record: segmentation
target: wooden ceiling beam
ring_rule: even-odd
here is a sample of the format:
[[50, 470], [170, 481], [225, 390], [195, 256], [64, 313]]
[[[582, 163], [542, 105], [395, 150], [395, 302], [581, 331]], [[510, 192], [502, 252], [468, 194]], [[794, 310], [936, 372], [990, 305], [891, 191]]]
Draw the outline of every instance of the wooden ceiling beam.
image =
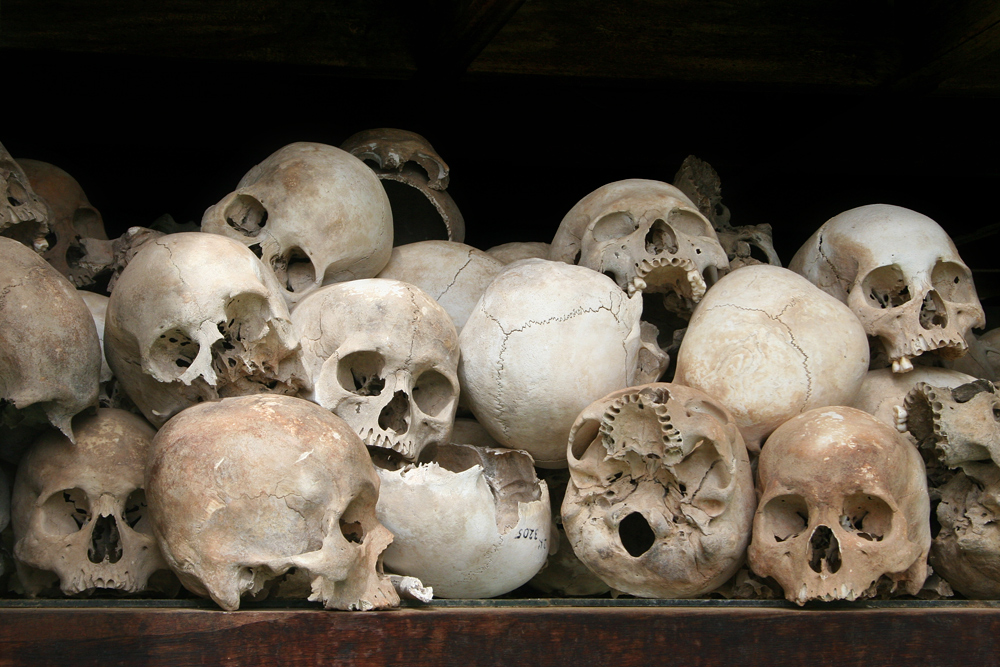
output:
[[433, 76], [453, 76], [463, 73], [521, 6], [525, 0], [429, 0], [418, 4], [421, 14], [414, 22], [418, 32], [413, 41], [418, 67], [423, 73]]

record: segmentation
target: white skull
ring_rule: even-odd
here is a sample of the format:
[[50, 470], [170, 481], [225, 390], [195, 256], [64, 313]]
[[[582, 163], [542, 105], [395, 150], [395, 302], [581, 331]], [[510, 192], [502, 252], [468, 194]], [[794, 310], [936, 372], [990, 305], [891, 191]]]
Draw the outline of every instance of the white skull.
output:
[[439, 445], [428, 462], [394, 471], [378, 469], [381, 485], [377, 509], [378, 518], [395, 536], [385, 555], [385, 566], [394, 572], [416, 577], [433, 588], [435, 595], [447, 598], [488, 598], [510, 592], [529, 581], [545, 563], [550, 548], [551, 512], [547, 485], [536, 478], [531, 457], [519, 450], [478, 448], [471, 445]]
[[583, 409], [569, 436], [570, 480], [562, 506], [563, 527], [576, 555], [614, 589], [641, 597], [693, 597], [710, 592], [731, 577], [743, 562], [755, 505], [753, 482], [747, 450], [733, 418], [719, 403], [700, 391], [674, 384], [656, 383], [616, 391]]
[[202, 231], [228, 236], [250, 247], [274, 273], [290, 308], [321, 285], [348, 280], [375, 277], [388, 261], [393, 243], [393, 224], [390, 203], [378, 178], [361, 160], [338, 148], [318, 143], [299, 142], [285, 146], [251, 169], [241, 180], [234, 191], [206, 210], [202, 220]]
[[458, 370], [465, 402], [487, 432], [505, 447], [527, 450], [539, 467], [556, 468], [566, 467], [566, 439], [578, 413], [591, 402], [615, 390], [657, 379], [667, 365], [666, 355], [647, 338], [640, 322], [642, 311], [641, 295], [627, 297], [610, 279], [589, 269], [541, 259], [526, 259], [507, 266], [487, 288], [460, 334], [462, 357]]
[[126, 593], [137, 593], [157, 588], [165, 592], [177, 586], [171, 574], [163, 572], [150, 581], [151, 575], [168, 570], [149, 527], [143, 481], [144, 467], [155, 430], [140, 417], [122, 410], [100, 409], [92, 416], [78, 416], [74, 421], [76, 444], [52, 430], [35, 442], [22, 459], [14, 485], [12, 516], [15, 539], [14, 554], [21, 582], [30, 597], [60, 589], [64, 595], [73, 595], [96, 590], [114, 590]]
[[671, 312], [687, 315], [701, 299], [710, 285], [729, 269], [728, 259], [711, 224], [678, 188], [663, 182], [639, 179], [631, 179], [602, 186], [578, 202], [564, 217], [551, 244], [550, 259], [578, 264], [609, 276], [630, 296], [636, 292], [664, 293], [664, 303]]
[[893, 428], [854, 408], [835, 406], [814, 409], [788, 420], [769, 437], [758, 460], [758, 504], [748, 556], [751, 569], [760, 577], [773, 577], [782, 587], [787, 599], [801, 605], [810, 600], [852, 600], [874, 596], [887, 586], [892, 592], [918, 593], [927, 577], [927, 557], [931, 542], [930, 505], [923, 461], [916, 448]]
[[894, 372], [912, 371], [912, 358], [932, 351], [946, 359], [965, 355], [971, 327], [985, 327], [985, 318], [970, 272], [947, 233], [933, 220], [912, 210], [896, 206], [877, 204], [851, 209], [830, 219], [819, 228], [793, 257], [789, 267], [849, 306], [863, 323], [868, 336], [879, 339]]
[[435, 299], [451, 316], [459, 333], [485, 289], [503, 267], [502, 263], [474, 247], [452, 241], [430, 240], [395, 247], [388, 263], [378, 277], [397, 280], [414, 284]]
[[377, 278], [325, 286], [302, 301], [291, 316], [301, 336], [303, 359], [310, 386], [302, 395], [344, 419], [377, 454], [415, 462], [424, 446], [448, 442], [459, 396], [457, 369], [459, 354], [457, 331], [446, 311], [428, 295], [412, 284]]
[[676, 383], [694, 387], [716, 398], [734, 415], [750, 451], [759, 451], [761, 441], [782, 422], [813, 407], [849, 404], [860, 387], [869, 366], [869, 349], [863, 328], [851, 310], [792, 271], [769, 265], [755, 265], [739, 268], [720, 280], [697, 308], [686, 331], [677, 356]]
[[321, 600], [327, 608], [366, 610], [398, 606], [400, 599], [381, 569], [381, 554], [393, 538], [374, 514], [380, 483], [365, 447], [344, 421], [309, 401], [281, 395], [254, 395], [200, 404], [177, 415], [155, 435], [145, 479], [151, 522], [164, 556], [189, 591], [209, 597], [226, 610], [236, 610], [244, 593], [259, 599], [275, 588], [303, 583], [310, 600]]
[[543, 242], [510, 242], [491, 247], [485, 252], [504, 264], [508, 264], [521, 259], [535, 258], [548, 259], [551, 251], [551, 244]]
[[101, 214], [92, 206], [80, 185], [70, 174], [52, 164], [30, 159], [20, 159], [20, 163], [36, 194], [42, 198], [49, 207], [49, 248], [43, 253], [44, 258], [78, 287], [91, 285], [96, 281], [92, 263], [86, 259], [87, 249], [81, 242], [81, 238], [87, 238], [108, 241]]
[[272, 274], [245, 246], [222, 236], [190, 232], [164, 235], [145, 244], [120, 275], [107, 307], [105, 326], [105, 350], [108, 363], [124, 390], [151, 423], [161, 425], [180, 410], [203, 400], [265, 392], [296, 394], [302, 382], [298, 344], [281, 291]]
[[40, 253], [45, 251], [49, 245], [46, 237], [49, 231], [49, 210], [45, 203], [33, 190], [25, 171], [0, 143], [0, 234], [18, 241]]
[[3, 413], [3, 424], [0, 428], [0, 457], [15, 463], [22, 449], [50, 422], [72, 439], [71, 418], [79, 412], [97, 404], [101, 363], [100, 344], [94, 320], [84, 301], [67, 279], [31, 249], [11, 239], [0, 238], [0, 351], [0, 407]]

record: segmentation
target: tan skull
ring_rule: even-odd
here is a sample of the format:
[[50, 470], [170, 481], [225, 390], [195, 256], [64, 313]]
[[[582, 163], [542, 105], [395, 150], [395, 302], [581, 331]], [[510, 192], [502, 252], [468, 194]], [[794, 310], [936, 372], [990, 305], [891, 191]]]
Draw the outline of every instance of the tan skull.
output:
[[762, 577], [773, 577], [782, 587], [787, 599], [801, 605], [810, 600], [852, 600], [874, 596], [880, 589], [917, 594], [927, 576], [927, 557], [931, 542], [930, 505], [923, 462], [916, 448], [891, 427], [854, 408], [834, 406], [814, 409], [790, 419], [771, 434], [759, 455], [757, 491], [759, 499], [748, 556], [752, 571]]
[[985, 318], [969, 269], [960, 257], [952, 240], [935, 221], [917, 212], [897, 206], [877, 204], [851, 209], [832, 218], [822, 225], [794, 256], [789, 267], [849, 306], [862, 322], [869, 337], [877, 338], [884, 349], [894, 372], [905, 372], [913, 369], [912, 358], [932, 351], [947, 359], [966, 354], [971, 327], [985, 327]]
[[710, 592], [732, 576], [742, 563], [749, 539], [755, 501], [748, 453], [732, 416], [717, 402], [698, 390], [669, 383], [655, 383], [616, 391], [586, 407], [575, 422], [569, 438], [570, 480], [562, 506], [563, 526], [575, 554], [613, 589], [641, 597], [692, 598]]
[[40, 253], [44, 252], [50, 247], [46, 237], [49, 231], [50, 212], [44, 201], [35, 193], [23, 168], [0, 143], [0, 235], [11, 238]]
[[114, 590], [124, 593], [139, 593], [154, 588], [165, 592], [177, 586], [168, 571], [150, 579], [155, 573], [168, 570], [149, 526], [143, 481], [144, 467], [154, 431], [141, 417], [121, 410], [100, 408], [94, 416], [79, 416], [74, 420], [75, 444], [53, 430], [34, 443], [20, 463], [14, 487], [12, 517], [15, 536], [14, 552], [20, 579], [27, 593], [32, 596], [59, 590], [66, 595]]
[[155, 436], [145, 479], [152, 527], [166, 559], [189, 591], [211, 598], [225, 610], [237, 610], [244, 595], [262, 598], [272, 589], [303, 582], [310, 600], [320, 600], [327, 608], [366, 610], [398, 606], [400, 599], [381, 569], [381, 554], [393, 538], [374, 513], [380, 483], [364, 445], [344, 421], [309, 401], [280, 395], [259, 395], [225, 399], [192, 407], [168, 422]]

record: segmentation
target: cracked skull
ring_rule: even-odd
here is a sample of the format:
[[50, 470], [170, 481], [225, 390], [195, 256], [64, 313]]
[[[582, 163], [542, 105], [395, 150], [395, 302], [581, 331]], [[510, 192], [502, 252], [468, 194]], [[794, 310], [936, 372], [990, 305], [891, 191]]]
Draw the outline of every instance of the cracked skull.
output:
[[299, 332], [310, 388], [302, 394], [347, 421], [376, 454], [415, 462], [424, 446], [448, 443], [459, 396], [457, 369], [459, 357], [458, 336], [451, 318], [441, 306], [418, 287], [400, 281], [377, 278], [326, 286], [302, 301], [291, 316]]
[[379, 179], [361, 160], [338, 148], [318, 143], [299, 142], [285, 146], [251, 169], [241, 180], [235, 190], [205, 212], [202, 221], [202, 231], [234, 238], [250, 248], [274, 273], [290, 309], [306, 295], [324, 284], [373, 277], [388, 263], [393, 243], [393, 219], [389, 201]]
[[563, 527], [576, 555], [613, 589], [641, 597], [691, 598], [712, 591], [732, 576], [743, 562], [756, 501], [748, 454], [732, 416], [718, 403], [699, 390], [667, 383], [655, 383], [616, 391], [585, 408], [574, 424], [569, 439], [570, 480], [562, 506]]
[[59, 590], [66, 595], [107, 591], [138, 593], [150, 590], [168, 592], [176, 587], [153, 537], [148, 521], [143, 479], [144, 465], [155, 430], [140, 417], [121, 410], [100, 408], [94, 416], [78, 416], [74, 421], [75, 445], [56, 431], [50, 431], [31, 446], [20, 464], [14, 486], [12, 515], [15, 538], [14, 554], [20, 579], [28, 595], [50, 594]]
[[281, 395], [255, 395], [200, 404], [182, 412], [165, 425], [154, 438], [145, 478], [152, 527], [165, 557], [188, 590], [209, 597], [226, 610], [237, 610], [242, 596], [260, 599], [277, 589], [296, 589], [330, 609], [367, 610], [399, 606], [399, 597], [382, 569], [381, 555], [393, 537], [376, 519], [375, 508], [380, 483], [365, 446], [344, 421], [309, 401]]
[[913, 369], [912, 359], [931, 351], [946, 359], [965, 355], [971, 328], [985, 327], [985, 317], [969, 269], [960, 257], [952, 240], [935, 221], [917, 212], [897, 206], [877, 204], [851, 209], [832, 218], [822, 225], [794, 256], [789, 267], [849, 306], [862, 322], [868, 335], [880, 343], [894, 372], [905, 372]]
[[655, 329], [639, 321], [642, 313], [641, 295], [627, 297], [610, 279], [589, 269], [541, 259], [528, 259], [506, 266], [486, 289], [459, 336], [462, 354], [459, 372], [464, 400], [483, 427], [500, 445], [529, 452], [539, 467], [558, 468], [566, 467], [566, 439], [577, 414], [591, 402], [617, 389], [653, 381], [666, 369], [667, 356], [655, 343]]
[[814, 409], [790, 419], [769, 437], [758, 460], [758, 504], [748, 556], [752, 571], [762, 577], [772, 577], [781, 585], [787, 599], [800, 605], [809, 600], [852, 600], [870, 597], [884, 590], [917, 594], [928, 574], [927, 557], [931, 542], [929, 499], [923, 461], [916, 448], [891, 427], [854, 408], [834, 406]]
[[632, 179], [605, 185], [583, 198], [564, 217], [551, 244], [550, 259], [581, 265], [609, 276], [630, 296], [636, 292], [663, 293], [665, 306], [671, 311], [687, 317], [712, 284], [729, 269], [728, 259], [711, 224], [679, 189], [659, 181]]
[[727, 275], [712, 289], [694, 313], [678, 352], [674, 382], [694, 387], [718, 399], [735, 417], [750, 451], [757, 452], [763, 439], [786, 419], [817, 406], [850, 404], [865, 378], [869, 362], [869, 349], [863, 328], [851, 310], [792, 271], [769, 265], [754, 265], [741, 268]]
[[120, 275], [108, 304], [105, 319], [105, 349], [108, 364], [124, 390], [151, 423], [159, 426], [179, 411], [200, 401], [256, 393], [296, 393], [302, 383], [298, 344], [286, 306], [273, 276], [245, 246], [223, 236], [190, 232], [161, 236], [144, 245]]

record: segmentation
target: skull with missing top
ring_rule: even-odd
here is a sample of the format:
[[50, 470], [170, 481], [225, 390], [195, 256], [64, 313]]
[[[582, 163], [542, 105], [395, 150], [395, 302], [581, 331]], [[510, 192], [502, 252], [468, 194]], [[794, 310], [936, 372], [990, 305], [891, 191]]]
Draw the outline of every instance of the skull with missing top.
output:
[[913, 369], [912, 359], [929, 352], [948, 359], [964, 355], [969, 346], [967, 338], [971, 329], [985, 327], [985, 317], [968, 267], [962, 260], [952, 240], [933, 219], [900, 206], [876, 204], [851, 209], [831, 218], [812, 235], [793, 257], [789, 267], [849, 306], [863, 324], [867, 335], [880, 343], [894, 372], [906, 372]]
[[426, 445], [448, 443], [458, 402], [459, 389], [457, 370], [459, 355], [458, 335], [451, 317], [433, 298], [414, 285], [395, 280], [376, 278], [325, 286], [302, 301], [291, 316], [299, 332], [309, 385], [302, 395], [343, 418], [377, 454], [396, 460], [415, 461]]
[[361, 160], [338, 148], [318, 143], [298, 142], [283, 147], [247, 172], [234, 191], [206, 210], [202, 220], [202, 231], [227, 236], [251, 248], [273, 272], [290, 309], [304, 297], [324, 284], [374, 277], [388, 262], [393, 243], [393, 224], [390, 203], [378, 178]]

